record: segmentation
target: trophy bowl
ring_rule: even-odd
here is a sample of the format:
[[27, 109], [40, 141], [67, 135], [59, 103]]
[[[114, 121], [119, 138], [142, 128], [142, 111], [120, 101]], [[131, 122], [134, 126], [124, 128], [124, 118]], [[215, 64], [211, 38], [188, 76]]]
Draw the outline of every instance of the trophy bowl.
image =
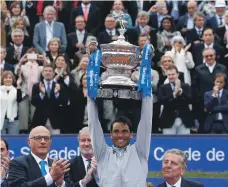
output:
[[117, 40], [109, 44], [101, 44], [100, 46], [102, 54], [101, 60], [102, 64], [107, 70], [103, 73], [102, 73], [99, 85], [97, 97], [99, 98], [112, 99], [116, 98], [121, 99], [128, 99], [141, 100], [141, 95], [137, 91], [138, 86], [135, 82], [131, 80], [131, 74], [133, 69], [139, 65], [140, 56], [140, 52], [137, 46], [133, 45], [126, 41], [123, 35], [126, 30], [124, 29], [119, 29], [120, 35]]

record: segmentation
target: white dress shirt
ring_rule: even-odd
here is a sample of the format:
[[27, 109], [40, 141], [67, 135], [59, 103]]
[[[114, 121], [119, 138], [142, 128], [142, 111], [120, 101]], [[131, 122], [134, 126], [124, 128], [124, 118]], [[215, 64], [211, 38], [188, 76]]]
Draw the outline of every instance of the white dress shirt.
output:
[[191, 29], [194, 28], [193, 16], [188, 15], [187, 25], [187, 29]]
[[216, 64], [215, 62], [212, 66], [210, 66], [206, 63], [205, 62], [206, 65], [209, 69], [210, 73], [212, 73]]
[[202, 36], [203, 28], [200, 28], [200, 29], [196, 27], [194, 28], [196, 29], [198, 36], [200, 32], [200, 36], [201, 34]]
[[0, 65], [0, 69], [4, 69], [5, 61], [6, 60], [3, 60]]
[[207, 48], [212, 48], [213, 50], [213, 47], [214, 43], [209, 44], [211, 45], [206, 45], [204, 42], [204, 46], [205, 50]]
[[19, 47], [14, 44], [14, 48], [15, 50], [19, 50], [19, 53], [21, 57], [23, 45], [22, 43]]
[[85, 34], [85, 30], [82, 31], [76, 30], [77, 40], [78, 38], [78, 43], [83, 43], [84, 36]]
[[222, 26], [224, 24], [224, 20], [223, 16], [219, 16], [216, 14], [216, 19], [219, 26], [220, 26], [220, 17], [223, 19], [221, 19], [222, 21]]
[[111, 32], [112, 36], [116, 36], [116, 29], [111, 29], [113, 30], [106, 29], [106, 32], [110, 35]]
[[181, 187], [181, 179], [182, 181], [181, 176], [178, 181], [173, 185], [168, 184], [168, 182], [166, 182], [166, 186], [169, 187], [173, 187], [173, 186], [177, 187]]
[[[49, 171], [48, 161], [48, 157], [47, 156], [44, 160], [45, 161], [46, 161], [45, 169], [47, 173], [44, 177], [46, 182], [47, 186], [51, 185], [53, 183], [53, 179], [50, 174]], [[40, 161], [44, 161], [43, 160], [37, 156], [31, 152], [32, 155], [40, 168], [41, 169]]]
[[48, 51], [48, 43], [53, 37], [53, 30], [54, 22], [53, 20], [51, 24], [50, 24], [46, 21], [45, 20], [46, 34], [46, 51]]

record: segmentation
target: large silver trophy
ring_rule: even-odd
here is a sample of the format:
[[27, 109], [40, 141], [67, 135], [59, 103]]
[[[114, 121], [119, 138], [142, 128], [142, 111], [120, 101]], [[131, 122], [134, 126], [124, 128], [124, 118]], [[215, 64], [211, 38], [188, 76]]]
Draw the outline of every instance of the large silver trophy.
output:
[[98, 91], [97, 97], [107, 99], [116, 99], [114, 98], [122, 99], [126, 99], [141, 100], [141, 94], [137, 90], [138, 86], [135, 82], [131, 80], [131, 74], [133, 69], [139, 65], [140, 56], [140, 52], [137, 46], [131, 44], [125, 41], [124, 33], [126, 32], [122, 20], [120, 21], [121, 28], [118, 30], [120, 34], [117, 41], [108, 44], [104, 44], [100, 45], [102, 54], [102, 60], [101, 58], [102, 65], [107, 69], [101, 76]]

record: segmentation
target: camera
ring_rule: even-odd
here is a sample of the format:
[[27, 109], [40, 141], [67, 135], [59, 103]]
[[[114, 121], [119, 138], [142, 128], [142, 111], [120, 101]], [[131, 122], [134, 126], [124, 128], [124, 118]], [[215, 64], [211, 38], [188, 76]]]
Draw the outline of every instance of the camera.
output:
[[33, 54], [35, 53], [31, 54], [27, 54], [27, 59], [30, 60], [37, 60], [37, 54]]

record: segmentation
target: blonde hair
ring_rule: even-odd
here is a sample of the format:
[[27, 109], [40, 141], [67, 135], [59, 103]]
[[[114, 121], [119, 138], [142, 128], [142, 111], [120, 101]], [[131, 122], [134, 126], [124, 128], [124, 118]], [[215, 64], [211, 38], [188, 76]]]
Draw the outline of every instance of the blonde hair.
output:
[[52, 42], [57, 42], [59, 46], [59, 50], [61, 46], [61, 42], [59, 38], [53, 37], [48, 43], [48, 49], [50, 45]]

